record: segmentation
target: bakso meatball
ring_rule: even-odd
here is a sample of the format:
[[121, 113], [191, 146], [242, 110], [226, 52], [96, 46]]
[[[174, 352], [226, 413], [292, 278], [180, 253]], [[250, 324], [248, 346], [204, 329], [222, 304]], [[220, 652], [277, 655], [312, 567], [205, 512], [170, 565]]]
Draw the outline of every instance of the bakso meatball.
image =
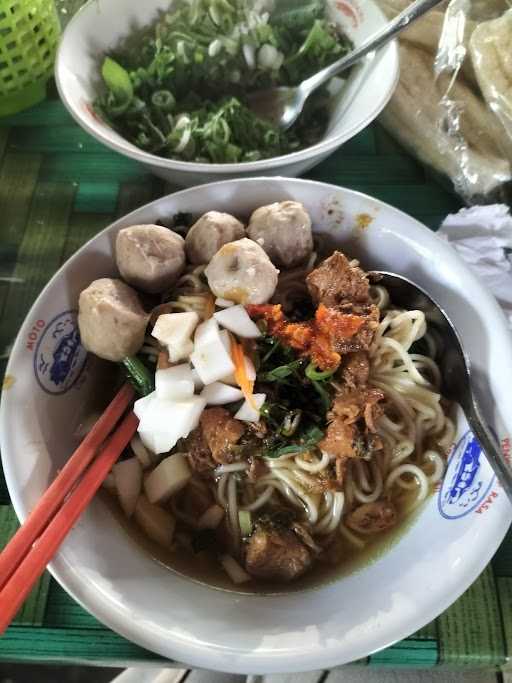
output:
[[285, 201], [261, 207], [252, 213], [247, 231], [248, 236], [262, 247], [275, 265], [290, 268], [306, 261], [313, 251], [313, 241], [310, 218], [302, 204], [294, 201]]
[[185, 247], [188, 260], [194, 264], [207, 264], [221, 247], [225, 244], [240, 239], [244, 237], [244, 225], [230, 214], [213, 211], [209, 211], [200, 217], [188, 231], [185, 241]]
[[184, 239], [176, 233], [164, 227], [150, 224], [133, 226], [122, 229], [118, 234], [116, 241], [116, 260], [119, 271], [126, 282], [145, 292], [154, 294], [163, 292], [171, 287], [183, 272], [185, 265]]
[[279, 271], [274, 266], [262, 248], [256, 243], [246, 238], [238, 240], [224, 245], [214, 256], [205, 270], [209, 285], [215, 296], [242, 304], [259, 304], [266, 303], [273, 295], [277, 285]]
[[119, 279], [102, 278], [94, 281], [80, 293], [78, 321], [82, 344], [87, 350], [104, 359], [111, 361], [121, 361], [124, 357], [136, 354], [143, 344], [145, 332], [149, 317], [142, 307], [136, 291]]

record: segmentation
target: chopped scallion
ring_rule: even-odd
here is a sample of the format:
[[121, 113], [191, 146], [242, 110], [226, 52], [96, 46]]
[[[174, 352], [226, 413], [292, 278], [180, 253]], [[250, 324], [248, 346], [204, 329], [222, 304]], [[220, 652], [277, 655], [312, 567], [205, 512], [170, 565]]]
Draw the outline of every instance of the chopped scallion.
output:
[[241, 510], [238, 514], [239, 520], [239, 524], [242, 537], [247, 537], [251, 535], [253, 528], [252, 517], [250, 512]]

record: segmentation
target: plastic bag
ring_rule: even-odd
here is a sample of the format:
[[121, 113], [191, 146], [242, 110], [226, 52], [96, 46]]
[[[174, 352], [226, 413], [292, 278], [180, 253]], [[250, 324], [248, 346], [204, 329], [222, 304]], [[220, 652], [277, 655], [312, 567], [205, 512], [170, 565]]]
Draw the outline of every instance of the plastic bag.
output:
[[[509, 197], [512, 182], [512, 0], [450, 0], [427, 14], [402, 33], [400, 40], [401, 77], [396, 92], [379, 120], [388, 132], [422, 161], [452, 180], [455, 189], [467, 203], [491, 202]], [[393, 17], [410, 4], [409, 0], [377, 0], [388, 17]]]

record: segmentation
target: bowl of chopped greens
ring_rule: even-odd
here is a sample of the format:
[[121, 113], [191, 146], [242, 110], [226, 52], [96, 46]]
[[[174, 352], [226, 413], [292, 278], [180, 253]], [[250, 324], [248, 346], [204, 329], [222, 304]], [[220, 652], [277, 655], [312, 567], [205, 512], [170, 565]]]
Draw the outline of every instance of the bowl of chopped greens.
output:
[[63, 102], [80, 125], [105, 145], [148, 166], [153, 172], [177, 184], [190, 185], [222, 178], [257, 175], [263, 172], [278, 175], [298, 175], [318, 163], [371, 122], [387, 103], [396, 85], [399, 67], [396, 45], [392, 43], [353, 68], [341, 79], [332, 79], [328, 86], [312, 95], [297, 122], [286, 132], [257, 117], [247, 105], [247, 95], [272, 86], [293, 85], [341, 57], [380, 28], [387, 20], [372, 0], [252, 0], [146, 0], [143, 4], [129, 0], [90, 0], [69, 24], [63, 36], [56, 64], [56, 80]]

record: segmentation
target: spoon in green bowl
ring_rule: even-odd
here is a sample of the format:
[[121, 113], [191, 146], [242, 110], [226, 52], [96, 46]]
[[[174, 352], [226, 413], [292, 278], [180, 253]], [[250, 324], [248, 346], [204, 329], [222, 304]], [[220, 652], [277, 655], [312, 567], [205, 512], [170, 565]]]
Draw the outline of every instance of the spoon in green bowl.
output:
[[431, 9], [439, 4], [444, 0], [416, 0], [395, 18], [351, 52], [305, 80], [297, 86], [286, 86], [267, 89], [255, 92], [247, 97], [248, 106], [257, 115], [284, 130], [288, 129], [297, 119], [301, 113], [307, 99], [311, 93], [323, 85], [333, 77], [346, 70], [370, 53], [388, 43], [398, 34]]

